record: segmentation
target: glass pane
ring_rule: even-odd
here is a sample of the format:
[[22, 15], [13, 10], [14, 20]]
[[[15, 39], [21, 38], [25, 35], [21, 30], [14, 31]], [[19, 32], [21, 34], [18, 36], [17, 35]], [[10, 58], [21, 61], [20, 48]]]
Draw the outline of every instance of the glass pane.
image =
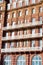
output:
[[39, 61], [39, 65], [43, 65], [42, 64], [41, 62], [43, 61]]
[[36, 61], [36, 65], [39, 65], [38, 61]]

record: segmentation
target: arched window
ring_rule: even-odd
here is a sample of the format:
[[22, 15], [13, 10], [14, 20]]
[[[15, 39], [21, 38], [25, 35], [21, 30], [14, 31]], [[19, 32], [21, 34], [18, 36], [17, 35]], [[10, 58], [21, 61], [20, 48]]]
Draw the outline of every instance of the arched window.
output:
[[32, 65], [42, 65], [42, 60], [40, 56], [37, 55], [33, 57], [32, 60]]
[[28, 10], [25, 10], [25, 15], [28, 15]]
[[6, 56], [4, 59], [4, 65], [11, 65], [11, 57], [10, 56]]
[[22, 16], [22, 11], [19, 11], [18, 16]]
[[26, 65], [26, 60], [24, 56], [19, 56], [17, 60], [17, 65]]
[[32, 14], [35, 14], [35, 9], [33, 8], [32, 10]]
[[42, 13], [43, 9], [40, 5], [39, 10], [40, 13], [41, 11]]

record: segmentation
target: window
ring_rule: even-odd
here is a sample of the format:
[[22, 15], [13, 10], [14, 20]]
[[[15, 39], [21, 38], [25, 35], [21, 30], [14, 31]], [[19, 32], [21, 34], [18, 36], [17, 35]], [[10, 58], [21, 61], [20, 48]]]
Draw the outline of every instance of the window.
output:
[[36, 3], [35, 2], [35, 0], [32, 0], [32, 4]]
[[0, 3], [4, 2], [2, 1], [4, 0], [0, 0]]
[[32, 40], [32, 47], [35, 47], [35, 40]]
[[9, 43], [5, 43], [5, 48], [7, 48], [7, 44]]
[[12, 0], [10, 0], [10, 3], [12, 3]]
[[25, 23], [27, 23], [27, 20], [25, 18]]
[[0, 12], [0, 19], [2, 19], [2, 14]]
[[21, 42], [20, 40], [20, 47], [24, 47], [24, 42], [23, 41]]
[[27, 33], [27, 30], [24, 30], [24, 35], [28, 34]]
[[24, 46], [27, 47], [28, 47], [28, 45], [29, 41], [24, 41]]
[[16, 13], [14, 13], [14, 17], [16, 17]]
[[20, 10], [18, 15], [21, 16], [22, 16], [22, 12]]
[[12, 14], [12, 17], [16, 17], [16, 13], [14, 11]]
[[10, 56], [6, 56], [4, 59], [4, 65], [11, 65], [11, 57]]
[[42, 40], [39, 40], [39, 44], [41, 48], [42, 46]]
[[22, 30], [20, 31], [20, 35], [23, 35]]
[[23, 21], [21, 19], [21, 24], [23, 24]]
[[41, 6], [39, 9], [39, 12], [43, 12], [41, 11], [43, 10]]
[[1, 28], [1, 22], [0, 24], [0, 30]]
[[25, 13], [25, 15], [28, 15], [28, 10], [26, 10]]
[[10, 4], [7, 5], [7, 10], [10, 10]]
[[16, 8], [16, 2], [13, 2], [13, 8]]
[[16, 43], [17, 47], [19, 47], [19, 42]]
[[22, 1], [19, 1], [19, 7], [22, 7]]
[[40, 34], [42, 37], [42, 28], [40, 28]]
[[14, 42], [11, 42], [10, 44], [10, 48], [14, 48]]
[[7, 23], [7, 27], [9, 27], [9, 23]]
[[8, 39], [8, 33], [7, 31], [6, 36]]
[[7, 14], [7, 18], [9, 19], [10, 18], [10, 14]]
[[21, 21], [18, 21], [18, 24], [21, 24]]
[[35, 33], [35, 29], [32, 29], [32, 35], [36, 34]]
[[35, 18], [32, 18], [32, 22], [33, 26], [36, 20]]
[[16, 22], [14, 22], [13, 21], [12, 26], [15, 26]]
[[0, 10], [2, 10], [2, 7], [0, 5]]
[[12, 32], [12, 37], [14, 37], [14, 32]]
[[17, 65], [26, 65], [26, 60], [24, 56], [19, 56], [17, 59]]
[[42, 65], [42, 60], [40, 56], [37, 55], [33, 57], [32, 60], [32, 65]]
[[32, 10], [32, 14], [35, 14], [35, 9], [33, 8]]
[[25, 5], [29, 5], [29, 0], [25, 0]]
[[42, 16], [40, 16], [39, 19], [39, 21], [42, 21]]

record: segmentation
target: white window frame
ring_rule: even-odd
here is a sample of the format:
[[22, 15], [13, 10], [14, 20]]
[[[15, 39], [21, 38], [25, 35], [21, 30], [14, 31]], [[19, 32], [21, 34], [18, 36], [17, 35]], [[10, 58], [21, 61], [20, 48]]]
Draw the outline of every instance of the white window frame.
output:
[[28, 10], [26, 10], [26, 15], [28, 15]]
[[16, 17], [16, 13], [14, 11], [14, 16], [12, 17]]
[[24, 30], [24, 35], [28, 34], [27, 33], [27, 30]]
[[40, 34], [42, 37], [42, 28], [40, 28]]
[[6, 34], [6, 38], [8, 38], [8, 31]]
[[41, 6], [39, 9], [40, 13], [43, 11], [43, 8]]
[[25, 0], [25, 5], [29, 5], [29, 0]]
[[13, 2], [13, 8], [16, 8], [16, 2]]
[[12, 39], [14, 36], [14, 32], [12, 32]]
[[35, 4], [36, 3], [35, 0], [32, 0], [32, 4]]
[[16, 22], [14, 22], [13, 21], [12, 26], [15, 26], [16, 24]]
[[32, 18], [32, 22], [33, 26], [36, 21], [36, 19], [34, 18]]
[[2, 7], [0, 5], [0, 10], [2, 10]]
[[[19, 56], [17, 60], [17, 65], [22, 65], [26, 65], [26, 61], [24, 56]], [[22, 61], [22, 64], [21, 63]]]
[[0, 30], [1, 28], [1, 22], [0, 24]]
[[35, 14], [35, 8], [32, 9], [32, 14]]
[[32, 29], [32, 35], [36, 34], [35, 33], [35, 29]]
[[5, 43], [5, 48], [7, 48], [8, 44], [9, 43]]
[[7, 23], [7, 27], [9, 27], [9, 23]]
[[8, 14], [8, 20], [10, 18], [10, 14]]
[[19, 11], [19, 16], [22, 16], [22, 11]]
[[42, 40], [39, 40], [40, 47], [42, 47]]
[[[39, 62], [41, 62], [41, 64], [42, 65], [42, 60], [39, 59], [40, 57], [41, 59], [41, 57], [37, 55], [35, 56], [33, 57], [32, 62], [33, 63], [34, 61], [34, 64], [31, 65], [36, 65], [36, 60], [38, 63], [38, 64], [37, 65], [40, 65]], [[37, 61], [36, 57], [38, 56], [39, 57], [38, 59]]]
[[7, 10], [10, 10], [10, 4], [7, 4]]
[[32, 46], [33, 48], [35, 44], [35, 40], [32, 40]]
[[22, 7], [22, 0], [18, 2], [20, 8], [21, 7]]
[[[6, 65], [11, 65], [11, 57], [10, 56], [6, 56], [4, 59], [4, 63], [2, 64]], [[7, 57], [7, 58], [6, 59], [6, 57]], [[5, 63], [6, 63], [7, 64], [5, 64]]]
[[14, 42], [11, 42], [10, 44], [10, 48], [14, 48]]

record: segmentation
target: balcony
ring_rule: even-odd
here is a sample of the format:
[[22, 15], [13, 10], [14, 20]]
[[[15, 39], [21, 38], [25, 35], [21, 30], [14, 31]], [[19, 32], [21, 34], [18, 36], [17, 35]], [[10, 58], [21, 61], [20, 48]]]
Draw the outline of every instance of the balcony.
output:
[[16, 52], [31, 52], [34, 51], [32, 52], [37, 51], [42, 51], [42, 47], [24, 47], [26, 48], [22, 47], [24, 48], [11, 48], [1, 49], [2, 54], [3, 53], [7, 53]]
[[[34, 4], [36, 4], [41, 2], [43, 1], [38, 1], [37, 3], [35, 2], [32, 3], [28, 0], [20, 0], [22, 1], [18, 0], [20, 1], [14, 1], [13, 3], [9, 3], [11, 8], [9, 9], [8, 9], [9, 7], [6, 9], [9, 10], [13, 9], [17, 8], [16, 9], [21, 7], [28, 6]], [[17, 4], [18, 2], [18, 6]], [[31, 3], [31, 4], [30, 5], [30, 3]], [[20, 4], [21, 4], [21, 5], [20, 6]]]
[[16, 35], [12, 37], [13, 36], [3, 37], [2, 36], [2, 41], [6, 41], [15, 40], [27, 39], [32, 39], [30, 38], [34, 39], [32, 38], [38, 38], [42, 37], [42, 34], [40, 33], [35, 33], [37, 34], [33, 34], [21, 35]]
[[37, 51], [42, 51], [42, 47], [24, 47], [26, 48], [23, 47], [21, 48], [11, 48], [1, 49], [1, 53], [6, 53], [17, 52], [31, 52], [34, 51], [32, 52]]
[[7, 31], [5, 30], [10, 30], [23, 28], [31, 27], [38, 26], [42, 25], [42, 21], [38, 21], [40, 22], [29, 23], [31, 22], [27, 23], [19, 24], [16, 24], [12, 26], [3, 27], [2, 30]]

